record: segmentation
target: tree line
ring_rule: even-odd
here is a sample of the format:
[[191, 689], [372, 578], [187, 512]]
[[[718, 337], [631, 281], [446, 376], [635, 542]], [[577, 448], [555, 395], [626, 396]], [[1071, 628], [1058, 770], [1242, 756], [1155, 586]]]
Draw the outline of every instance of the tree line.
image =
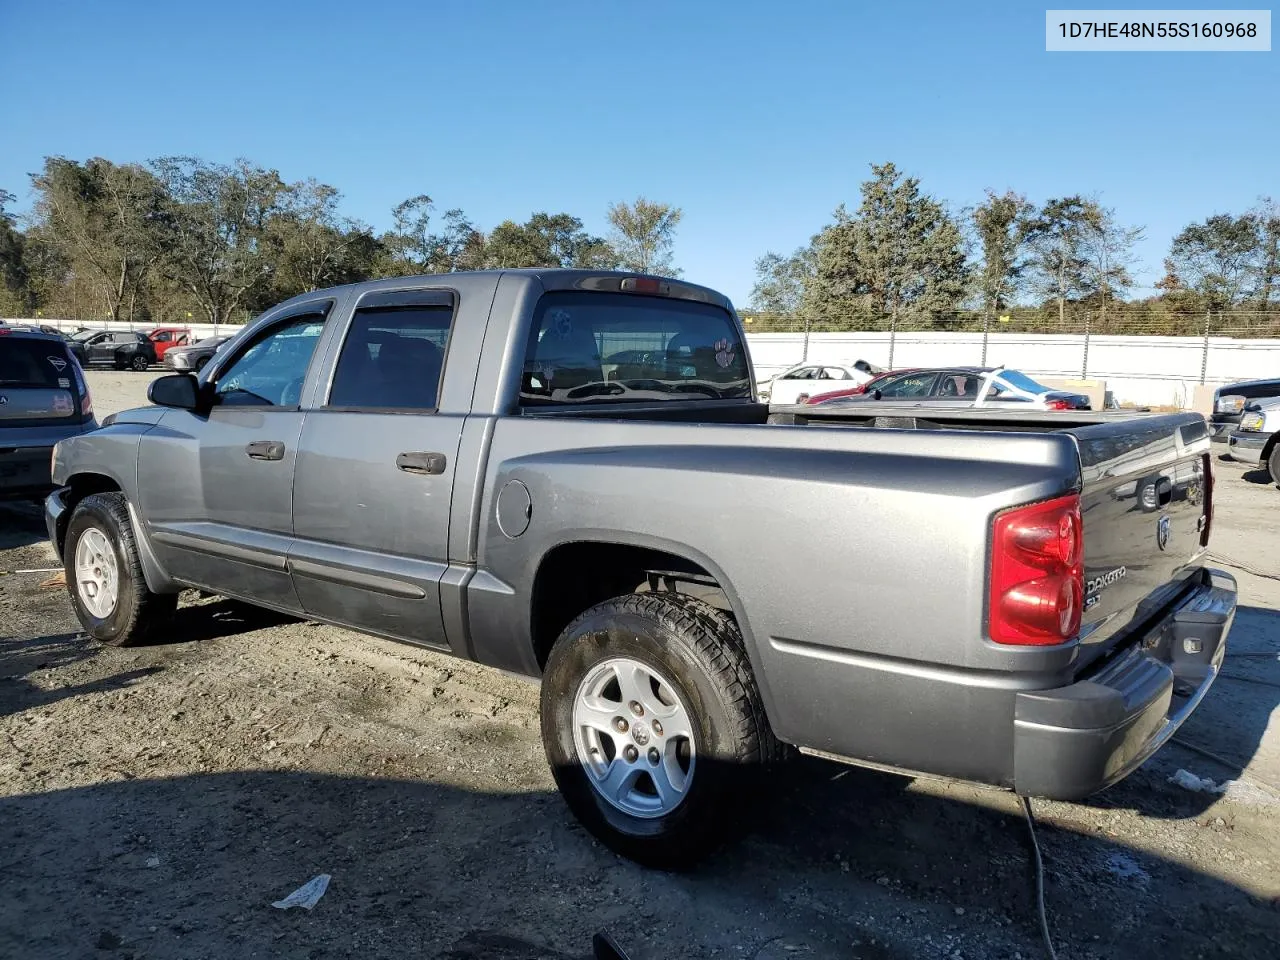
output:
[[1133, 297], [1136, 250], [1145, 228], [1124, 223], [1095, 197], [1067, 196], [1034, 203], [1015, 191], [987, 192], [983, 202], [954, 213], [891, 163], [873, 164], [856, 211], [839, 205], [831, 222], [790, 255], [769, 252], [757, 260], [751, 307], [763, 315], [752, 320], [823, 330], [882, 329], [906, 322], [915, 327], [983, 326], [997, 319], [1027, 329], [1086, 311], [1099, 332], [1125, 332], [1126, 326], [1182, 332], [1214, 313], [1251, 310], [1280, 322], [1280, 203], [1264, 196], [1251, 211], [1218, 214], [1187, 226], [1173, 238], [1155, 296]]
[[311, 290], [365, 279], [505, 267], [571, 267], [610, 268], [679, 275], [672, 262], [674, 238], [683, 211], [670, 205], [641, 198], [608, 206], [606, 237], [591, 235], [581, 219], [568, 213], [535, 212], [525, 221], [506, 220], [485, 232], [459, 208], [438, 212], [434, 199], [425, 193], [405, 199], [391, 211], [392, 228], [382, 233], [342, 213], [340, 190], [312, 179], [286, 183], [277, 172], [242, 159], [226, 165], [192, 157], [164, 157], [144, 163], [116, 163], [99, 157], [80, 162], [62, 157], [46, 157], [41, 172], [31, 175], [34, 206], [22, 223], [9, 211], [15, 195], [0, 189], [0, 316], [52, 316], [168, 323], [191, 317], [213, 323], [239, 322], [279, 301]]

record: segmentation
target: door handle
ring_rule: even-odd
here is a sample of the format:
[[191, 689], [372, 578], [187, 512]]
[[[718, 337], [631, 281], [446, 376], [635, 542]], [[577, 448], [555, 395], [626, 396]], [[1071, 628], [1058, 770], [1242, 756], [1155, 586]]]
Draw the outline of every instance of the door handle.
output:
[[254, 441], [246, 445], [245, 452], [250, 458], [259, 460], [278, 461], [283, 459], [285, 452], [285, 444], [280, 441]]
[[410, 473], [426, 475], [438, 475], [444, 473], [447, 463], [447, 459], [443, 453], [423, 452], [401, 452], [396, 459], [396, 465], [398, 469]]

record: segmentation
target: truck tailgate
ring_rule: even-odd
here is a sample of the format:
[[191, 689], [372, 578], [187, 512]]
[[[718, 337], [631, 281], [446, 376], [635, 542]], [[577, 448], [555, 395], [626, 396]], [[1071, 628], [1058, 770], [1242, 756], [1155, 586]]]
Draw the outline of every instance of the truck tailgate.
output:
[[1202, 418], [1194, 415], [1174, 415], [1075, 428], [1071, 432], [1076, 436], [1082, 464], [1081, 508], [1084, 534], [1085, 606], [1081, 627], [1081, 650], [1078, 668], [1083, 669], [1113, 649], [1123, 646], [1135, 629], [1186, 589], [1198, 570], [1195, 562], [1206, 549], [1211, 512], [1212, 484], [1209, 432]]

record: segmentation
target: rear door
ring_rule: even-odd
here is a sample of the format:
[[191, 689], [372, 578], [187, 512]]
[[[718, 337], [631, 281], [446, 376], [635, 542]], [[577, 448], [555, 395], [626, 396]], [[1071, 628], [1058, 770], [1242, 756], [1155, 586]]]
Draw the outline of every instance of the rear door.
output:
[[214, 402], [207, 414], [175, 409], [166, 412], [157, 427], [141, 438], [139, 456], [139, 488], [157, 556], [173, 578], [221, 593], [291, 611], [300, 609], [285, 560], [293, 537], [293, 478], [304, 414], [301, 403], [304, 387], [319, 374], [313, 363], [332, 300], [325, 299], [294, 306], [267, 322], [219, 365], [207, 385]]
[[89, 363], [113, 362], [115, 346], [114, 334], [110, 332], [104, 332], [90, 339], [87, 343], [87, 355]]
[[294, 542], [289, 559], [298, 596], [306, 613], [363, 630], [433, 647], [447, 648], [440, 602], [440, 583], [448, 564], [449, 519], [458, 450], [474, 384], [474, 359], [462, 362], [447, 383], [444, 372], [458, 296], [446, 289], [371, 290], [357, 301], [340, 346], [332, 379], [303, 426], [294, 489]]

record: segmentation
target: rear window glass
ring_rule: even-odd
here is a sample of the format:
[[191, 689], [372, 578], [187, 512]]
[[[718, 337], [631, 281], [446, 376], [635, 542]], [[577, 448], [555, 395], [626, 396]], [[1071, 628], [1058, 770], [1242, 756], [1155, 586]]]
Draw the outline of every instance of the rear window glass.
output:
[[521, 383], [521, 403], [528, 404], [647, 401], [671, 399], [746, 399], [752, 397], [746, 352], [730, 313], [714, 305], [660, 297], [575, 291], [546, 293], [538, 303]]
[[60, 342], [56, 341], [8, 337], [0, 337], [0, 386], [73, 389], [74, 362]]

